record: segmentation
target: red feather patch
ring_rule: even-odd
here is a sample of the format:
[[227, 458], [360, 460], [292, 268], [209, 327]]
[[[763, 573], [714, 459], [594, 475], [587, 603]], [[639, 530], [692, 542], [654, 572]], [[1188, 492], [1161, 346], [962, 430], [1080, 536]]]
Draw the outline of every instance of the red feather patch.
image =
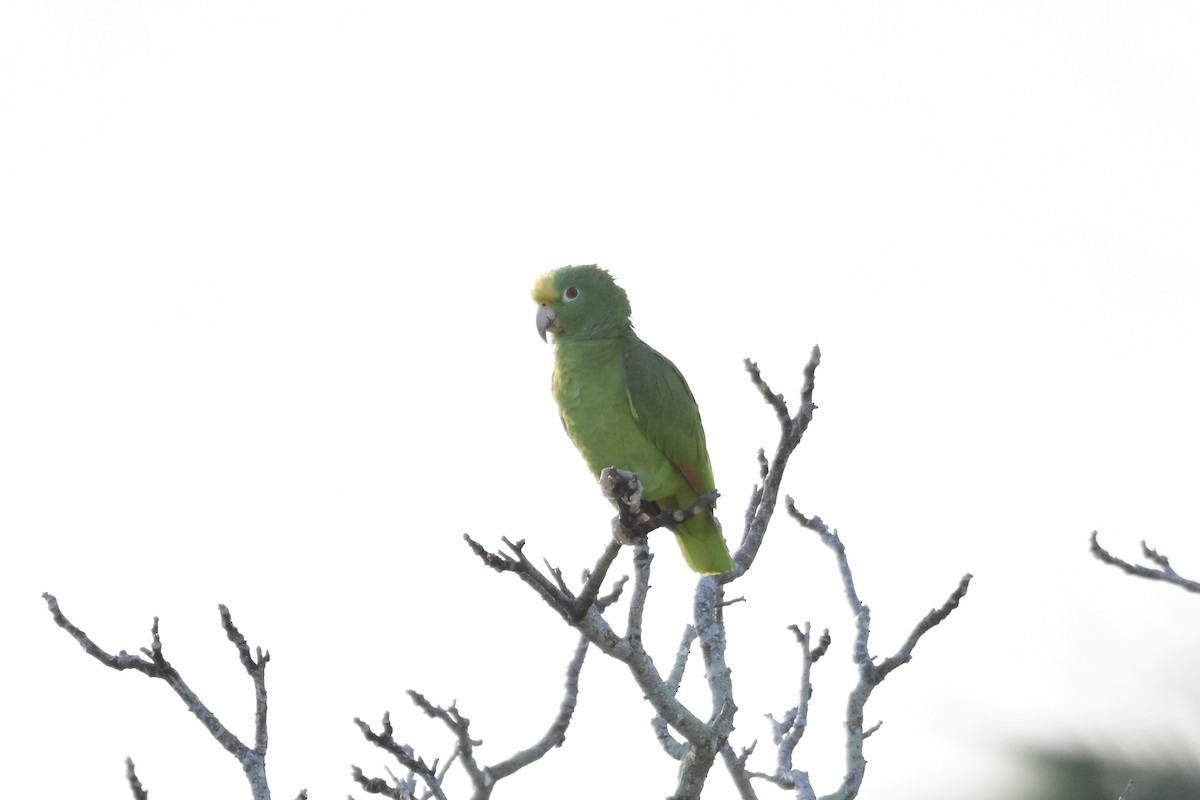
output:
[[679, 471], [696, 492], [701, 492], [700, 479], [700, 475], [696, 470], [677, 463], [676, 466]]

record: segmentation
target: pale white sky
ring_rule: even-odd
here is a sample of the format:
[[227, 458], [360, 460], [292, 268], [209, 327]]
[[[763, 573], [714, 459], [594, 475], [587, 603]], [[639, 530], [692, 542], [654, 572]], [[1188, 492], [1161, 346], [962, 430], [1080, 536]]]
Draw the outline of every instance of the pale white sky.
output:
[[[1087, 556], [1089, 531], [1131, 556], [1143, 536], [1200, 576], [1195, 517], [1200, 279], [1200, 13], [1182, 3], [173, 3], [7, 3], [0, 13], [0, 374], [0, 602], [5, 624], [6, 795], [126, 799], [122, 759], [131, 754], [155, 798], [244, 797], [242, 773], [161, 683], [102, 669], [51, 623], [39, 594], [51, 590], [74, 620], [110, 651], [142, 647], [158, 614], [168, 657], [233, 730], [249, 739], [253, 696], [215, 612], [225, 602], [251, 643], [271, 650], [269, 771], [276, 796], [345, 797], [351, 762], [379, 775], [383, 761], [349, 722], [392, 711], [399, 733], [429, 758], [449, 753], [448, 737], [407, 703], [406, 688], [461, 706], [491, 763], [532, 742], [550, 722], [574, 637], [528, 590], [475, 564], [461, 533], [495, 546], [507, 534], [574, 575], [601, 550], [611, 514], [560, 428], [548, 390], [551, 351], [537, 339], [528, 291], [539, 272], [564, 264], [600, 262], [630, 291], [637, 331], [681, 366], [703, 408], [727, 532], [736, 540], [759, 446], [774, 446], [774, 419], [745, 379], [740, 359], [753, 356], [777, 389], [795, 397], [809, 348], [822, 345], [817, 417], [784, 485], [801, 507], [840, 528], [874, 619], [874, 651], [886, 656], [968, 570], [977, 576], [966, 602], [874, 696], [864, 798], [981, 797], [996, 786], [994, 754], [1011, 741], [1098, 744], [1137, 754], [1200, 751], [1194, 596], [1120, 576]], [[727, 619], [739, 705], [738, 746], [759, 738], [760, 769], [769, 769], [766, 712], [781, 713], [794, 696], [797, 649], [785, 625], [831, 626], [835, 650], [818, 667], [812, 726], [797, 758], [825, 792], [841, 777], [839, 720], [850, 678], [848, 617], [828, 552], [781, 517]], [[591, 654], [567, 745], [498, 790], [505, 797], [555, 796], [582, 775], [594, 792], [665, 796], [676, 768], [653, 743], [646, 706], [619, 667]], [[656, 562], [648, 636], [666, 664], [689, 613], [691, 577], [670, 544]]]

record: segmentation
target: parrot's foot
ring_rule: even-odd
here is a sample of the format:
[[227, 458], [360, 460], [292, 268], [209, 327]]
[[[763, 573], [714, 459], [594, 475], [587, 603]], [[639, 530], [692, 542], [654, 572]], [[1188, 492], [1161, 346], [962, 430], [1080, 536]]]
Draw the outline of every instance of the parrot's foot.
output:
[[635, 515], [640, 513], [643, 488], [637, 473], [615, 467], [606, 467], [600, 473], [599, 484], [602, 492], [606, 498], [620, 506], [626, 506]]
[[630, 545], [647, 537], [649, 533], [661, 527], [669, 526], [669, 513], [662, 513], [656, 503], [647, 501], [640, 512], [636, 514], [630, 513], [625, 505], [618, 504], [618, 508], [621, 513], [612, 519], [612, 526], [613, 538], [622, 545]]
[[607, 467], [601, 471], [599, 482], [602, 493], [617, 507], [619, 514], [612, 521], [613, 538], [623, 545], [631, 544], [646, 534], [637, 532], [647, 515], [642, 508], [643, 488], [637, 473], [615, 467]]

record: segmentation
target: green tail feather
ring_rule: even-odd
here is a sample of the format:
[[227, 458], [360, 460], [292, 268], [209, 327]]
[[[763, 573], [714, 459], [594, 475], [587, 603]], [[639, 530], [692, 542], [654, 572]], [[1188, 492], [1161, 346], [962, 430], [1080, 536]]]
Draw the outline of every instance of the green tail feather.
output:
[[676, 537], [687, 563], [695, 572], [703, 574], [716, 574], [732, 570], [734, 565], [719, 524], [711, 513], [701, 513], [679, 525], [675, 530]]

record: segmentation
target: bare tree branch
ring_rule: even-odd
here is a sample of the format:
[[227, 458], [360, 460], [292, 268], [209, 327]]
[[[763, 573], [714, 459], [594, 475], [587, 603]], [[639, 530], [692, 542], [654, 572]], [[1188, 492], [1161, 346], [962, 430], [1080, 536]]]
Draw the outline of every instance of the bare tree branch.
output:
[[[611, 565], [621, 548], [620, 544], [614, 540], [609, 542], [597, 563], [595, 567], [584, 575], [584, 585], [578, 596], [572, 609], [572, 617], [578, 619], [596, 602], [600, 587]], [[615, 593], [620, 595], [620, 586], [624, 585], [625, 578], [621, 578]]]
[[1200, 593], [1200, 582], [1179, 575], [1171, 566], [1168, 558], [1148, 546], [1144, 539], [1141, 543], [1143, 556], [1158, 567], [1154, 568], [1130, 563], [1112, 554], [1099, 544], [1097, 531], [1093, 531], [1090, 537], [1090, 551], [1098, 559], [1133, 575], [1151, 580], [1159, 580], [1174, 584], [1188, 591]]
[[134, 800], [148, 800], [149, 795], [147, 790], [145, 790], [136, 773], [135, 765], [131, 758], [126, 757], [126, 777], [130, 785]]
[[[417, 691], [408, 691], [410, 698], [427, 715], [444, 723], [456, 738], [456, 748], [440, 771], [436, 761], [431, 765], [418, 757], [411, 745], [396, 743], [389, 713], [384, 713], [382, 732], [376, 733], [360, 719], [353, 720], [368, 741], [389, 753], [409, 771], [410, 778], [389, 783], [379, 778], [367, 778], [359, 767], [352, 767], [352, 778], [367, 791], [404, 800], [417, 797], [414, 778], [420, 778], [427, 788], [427, 796], [441, 800], [445, 797], [442, 783], [451, 763], [457, 758], [471, 781], [475, 798], [482, 800], [489, 797], [495, 786], [500, 780], [539, 760], [552, 749], [563, 745], [578, 699], [580, 674], [590, 643], [586, 638], [581, 638], [567, 667], [564, 694], [557, 715], [544, 735], [534, 744], [491, 766], [479, 766], [474, 750], [482, 743], [470, 736], [470, 720], [462, 716], [454, 704], [447, 708], [433, 704]], [[609, 594], [595, 600], [602, 609], [619, 598], [623, 582], [619, 582]]]
[[[395, 741], [389, 712], [384, 712], [381, 730], [378, 734], [359, 718], [355, 718], [354, 722], [369, 742], [391, 754], [396, 760], [414, 775], [422, 780], [432, 796], [438, 800], [448, 800], [441, 787], [441, 779], [436, 772], [436, 762], [431, 766], [415, 753], [412, 747]], [[397, 781], [391, 784], [379, 778], [366, 778], [359, 767], [351, 765], [352, 779], [360, 785], [369, 793], [381, 794], [394, 800], [409, 800], [415, 797], [411, 786], [405, 786]]]
[[740, 755], [735, 754], [732, 748], [727, 741], [721, 748], [721, 755], [727, 770], [732, 778], [741, 800], [757, 800], [757, 794], [751, 782], [753, 773], [746, 768], [746, 763], [749, 757], [754, 752], [756, 742], [744, 749]]
[[[658, 712], [664, 716], [674, 728], [690, 740], [708, 738], [706, 726], [698, 717], [680, 703], [667, 688], [653, 661], [636, 638], [618, 635], [601, 613], [602, 609], [594, 605], [578, 619], [573, 619], [571, 598], [562, 594], [521, 552], [525, 542], [514, 543], [502, 538], [513, 555], [490, 553], [468, 538], [473, 550], [488, 564], [503, 563], [502, 571], [512, 571], [537, 593], [566, 621], [606, 654], [627, 665], [636, 682]], [[649, 558], [639, 563], [635, 561], [635, 586], [640, 580], [648, 587]]]
[[[835, 554], [848, 605], [855, 617], [856, 633], [851, 655], [859, 673], [859, 680], [849, 695], [846, 714], [847, 744], [846, 748], [847, 770], [841, 786], [833, 792], [822, 796], [821, 800], [850, 800], [858, 795], [865, 772], [866, 762], [863, 752], [863, 742], [879, 728], [880, 723], [864, 730], [864, 707], [872, 692], [896, 667], [911, 660], [914, 647], [921, 637], [948, 616], [958, 606], [968, 589], [972, 576], [965, 574], [955, 589], [940, 607], [933, 609], [920, 620], [896, 653], [877, 664], [869, 649], [870, 610], [858, 597], [845, 548], [836, 530], [832, 530], [818, 517], [807, 517], [797, 511], [791, 498], [787, 498], [788, 513], [803, 526], [814, 531]], [[815, 796], [805, 774], [793, 769], [789, 772], [776, 771], [776, 782], [785, 786], [790, 782], [797, 791], [797, 797], [809, 799]], [[780, 766], [788, 763], [780, 753]]]
[[721, 576], [723, 582], [732, 581], [747, 571], [756, 557], [777, 503], [778, 494], [788, 460], [800, 442], [810, 423], [817, 407], [812, 400], [815, 384], [815, 374], [821, 359], [820, 346], [814, 346], [804, 370], [804, 382], [802, 386], [800, 408], [794, 416], [790, 416], [786, 402], [768, 386], [756, 363], [747, 358], [744, 363], [754, 385], [775, 412], [781, 428], [780, 438], [773, 458], [768, 462], [763, 451], [759, 451], [760, 477], [763, 483], [754, 489], [746, 514], [746, 527], [741, 544], [734, 555], [735, 569]]
[[462, 716], [453, 702], [447, 709], [433, 704], [413, 689], [406, 692], [416, 705], [430, 717], [441, 721], [455, 737], [457, 742], [456, 752], [466, 770], [478, 797], [487, 797], [490, 793], [494, 781], [485, 768], [479, 766], [475, 758], [474, 748], [483, 743], [470, 737], [470, 720]]
[[[624, 636], [618, 636], [603, 616], [601, 608], [594, 606], [577, 619], [572, 618], [572, 599], [561, 592], [526, 559], [521, 551], [523, 544], [504, 541], [513, 554], [489, 553], [472, 541], [472, 548], [487, 564], [504, 563], [500, 570], [514, 572], [573, 627], [605, 654], [625, 664], [634, 680], [656, 712], [694, 748], [699, 744], [713, 755], [719, 750], [720, 743], [712, 728], [679, 701], [659, 672], [640, 641], [640, 615], [649, 586], [650, 561], [648, 547], [644, 558], [635, 558], [634, 592], [631, 596], [630, 631]], [[640, 552], [645, 545], [643, 541], [635, 544], [635, 552]], [[686, 775], [694, 775], [685, 764], [680, 772]], [[693, 797], [698, 795], [677, 793], [676, 797]], [[698, 787], [689, 784], [690, 788], [698, 792]]]
[[[426, 789], [418, 794], [417, 786], [417, 774], [410, 770], [404, 778], [397, 777], [390, 769], [385, 768], [391, 779], [391, 783], [381, 778], [367, 778], [357, 766], [351, 766], [351, 778], [370, 794], [377, 794], [397, 800], [429, 800], [438, 796], [438, 790]], [[438, 771], [439, 779], [442, 773]]]
[[[695, 627], [691, 625], [686, 625], [674, 664], [666, 682], [667, 689], [673, 694], [677, 694], [683, 678], [690, 652], [690, 648], [697, 635]], [[651, 723], [652, 728], [658, 741], [668, 755], [677, 761], [682, 760], [687, 751], [687, 745], [671, 736], [666, 719], [660, 715], [655, 715]]]
[[265, 682], [265, 667], [270, 658], [269, 652], [265, 652], [260, 648], [256, 648], [256, 658], [251, 656], [247, 641], [234, 624], [228, 608], [223, 604], [218, 606], [222, 624], [230, 641], [234, 643], [238, 651], [241, 662], [254, 683], [256, 700], [255, 723], [255, 744], [254, 751], [261, 759], [265, 759], [268, 744], [267, 721], [267, 696]]
[[577, 704], [579, 688], [579, 676], [589, 645], [586, 638], [581, 637], [577, 645], [575, 653], [568, 665], [565, 686], [565, 694], [558, 714], [544, 736], [532, 746], [515, 754], [491, 767], [489, 771], [495, 780], [499, 780], [540, 759], [553, 748], [561, 746], [565, 742], [566, 732]]
[[874, 666], [873, 678], [877, 684], [889, 673], [901, 664], [908, 663], [912, 657], [912, 651], [920, 638], [928, 631], [948, 617], [951, 612], [957, 609], [962, 599], [966, 594], [973, 576], [969, 573], [962, 576], [958, 585], [941, 606], [931, 609], [916, 625], [897, 652]]
[[121, 651], [115, 656], [108, 653], [93, 642], [85, 633], [66, 618], [53, 595], [44, 592], [43, 596], [56, 623], [73, 637], [89, 655], [111, 668], [118, 670], [132, 669], [167, 683], [222, 747], [235, 756], [241, 765], [256, 800], [269, 800], [270, 793], [265, 770], [265, 759], [267, 747], [265, 669], [270, 656], [259, 648], [256, 659], [251, 656], [245, 639], [233, 624], [228, 609], [223, 605], [219, 607], [223, 628], [238, 650], [240, 660], [253, 680], [256, 700], [255, 729], [255, 746], [251, 749], [222, 724], [217, 717], [188, 686], [179, 673], [164, 657], [158, 627], [159, 620], [156, 616], [151, 629], [152, 641], [150, 648], [141, 648], [144, 657]]
[[[799, 695], [796, 704], [785, 713], [782, 720], [776, 721], [772, 715], [766, 715], [772, 724], [773, 739], [777, 749], [776, 776], [792, 776], [780, 784], [790, 788], [800, 777], [793, 774], [792, 760], [794, 752], [807, 728], [809, 702], [812, 694], [811, 667], [825, 652], [831, 641], [828, 629], [824, 630], [816, 649], [811, 646], [811, 632], [810, 623], [806, 622], [802, 631], [797, 625], [789, 626], [801, 647], [801, 666]], [[806, 772], [802, 780], [807, 781]]]
[[[682, 761], [676, 797], [697, 797], [716, 757], [725, 746], [732, 731], [737, 708], [733, 695], [733, 685], [725, 657], [726, 642], [723, 616], [724, 600], [724, 585], [717, 576], [703, 576], [698, 581], [694, 598], [694, 622], [705, 666], [705, 677], [709, 686], [713, 713], [708, 723], [709, 733], [705, 739], [697, 741], [689, 738], [691, 749]], [[735, 782], [741, 777], [735, 773]]]
[[652, 565], [653, 555], [649, 549], [648, 541], [644, 537], [634, 543], [634, 560], [635, 572], [634, 585], [631, 594], [627, 618], [626, 639], [632, 642], [641, 642], [642, 632], [642, 620], [650, 586], [650, 570]]

